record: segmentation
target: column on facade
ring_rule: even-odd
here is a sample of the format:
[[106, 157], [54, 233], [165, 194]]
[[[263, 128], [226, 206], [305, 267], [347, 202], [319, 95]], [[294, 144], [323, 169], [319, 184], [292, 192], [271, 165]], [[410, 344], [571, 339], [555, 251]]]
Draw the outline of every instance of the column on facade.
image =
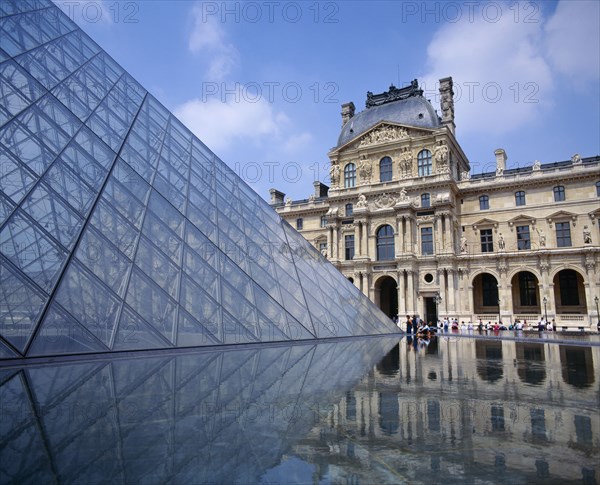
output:
[[473, 287], [471, 283], [466, 283], [466, 289], [469, 303], [468, 312], [473, 315], [475, 314], [474, 309], [475, 311], [474, 302], [473, 291]]
[[405, 220], [404, 216], [398, 218], [398, 230], [400, 237], [400, 249], [399, 253], [403, 254], [404, 253], [406, 252], [405, 239]]
[[370, 222], [367, 221], [363, 222], [362, 240], [363, 239], [362, 243], [363, 251], [362, 255], [366, 257], [370, 257], [369, 250], [368, 239], [369, 227], [369, 223]]
[[413, 228], [412, 230], [413, 219], [410, 217], [406, 217], [405, 222], [405, 249], [408, 254], [413, 253]]
[[547, 297], [546, 310], [549, 319], [556, 318], [556, 305], [554, 293], [554, 287], [553, 283], [550, 278], [549, 271], [549, 265], [544, 261], [540, 263], [541, 280], [542, 284], [541, 286], [542, 290], [540, 296], [540, 307], [542, 312], [544, 311], [543, 298]]
[[339, 245], [340, 247], [339, 240], [339, 228], [336, 224], [333, 229], [333, 254], [334, 254], [333, 258], [338, 260], [340, 259], [339, 252]]
[[334, 258], [333, 249], [333, 230], [331, 226], [330, 225], [327, 229], [327, 253], [329, 258], [332, 259]]
[[446, 233], [448, 226], [448, 218], [446, 214], [441, 214], [440, 218], [441, 230], [440, 238], [441, 242], [440, 252], [445, 254], [447, 252], [446, 241]]
[[357, 253], [358, 257], [363, 255], [362, 243], [362, 239], [363, 225], [362, 221], [358, 221], [357, 224], [357, 233], [358, 231], [357, 238]]
[[442, 314], [447, 317], [448, 313], [448, 298], [446, 290], [445, 273], [444, 269], [437, 269], [438, 279], [438, 284], [440, 296], [442, 298], [441, 303], [438, 308], [438, 313]]
[[501, 271], [499, 277], [500, 275], [500, 280], [498, 282], [498, 297], [500, 301], [499, 308], [499, 313], [501, 319], [503, 315], [512, 315], [513, 311], [512, 290], [512, 285], [511, 285], [506, 271]]
[[437, 213], [434, 217], [434, 242], [435, 246], [434, 253], [439, 255], [442, 251], [441, 234], [441, 224], [440, 217]]
[[406, 298], [404, 270], [400, 270], [398, 273], [398, 313], [401, 317], [406, 315]]
[[414, 271], [408, 269], [407, 274], [407, 285], [406, 308], [406, 312], [411, 314], [416, 312], [414, 301], [415, 300], [414, 295]]
[[459, 312], [455, 304], [455, 279], [456, 275], [454, 269], [447, 269], [448, 287], [448, 292], [447, 290], [448, 298], [448, 310], [451, 314], [455, 315]]

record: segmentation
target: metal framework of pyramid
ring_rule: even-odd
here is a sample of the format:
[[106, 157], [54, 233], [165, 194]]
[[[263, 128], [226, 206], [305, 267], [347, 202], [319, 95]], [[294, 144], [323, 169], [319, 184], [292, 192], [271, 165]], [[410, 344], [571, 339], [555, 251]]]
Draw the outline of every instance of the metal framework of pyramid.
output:
[[388, 318], [261, 199], [240, 178], [50, 1], [2, 0], [0, 10], [0, 359], [128, 350], [296, 340], [387, 333], [397, 330]]

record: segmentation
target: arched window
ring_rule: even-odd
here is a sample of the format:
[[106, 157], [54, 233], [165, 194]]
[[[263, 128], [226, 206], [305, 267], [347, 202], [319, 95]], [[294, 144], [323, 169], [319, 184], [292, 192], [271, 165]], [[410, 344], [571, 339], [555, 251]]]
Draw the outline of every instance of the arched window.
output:
[[354, 163], [348, 163], [344, 168], [344, 188], [351, 188], [355, 187], [356, 181], [356, 169]]
[[386, 156], [381, 159], [380, 164], [380, 182], [386, 182], [392, 180], [392, 159]]
[[377, 234], [377, 238], [376, 242], [377, 248], [377, 260], [394, 260], [394, 232], [391, 226], [385, 225], [378, 229]]
[[565, 201], [565, 190], [564, 186], [555, 186], [553, 189], [554, 197], [554, 201], [557, 202], [561, 201]]
[[417, 158], [418, 164], [418, 176], [426, 176], [431, 175], [432, 164], [431, 153], [430, 151], [425, 149], [420, 151]]
[[345, 215], [346, 217], [350, 217], [353, 216], [353, 204], [351, 203], [349, 203], [345, 205]]
[[425, 194], [421, 194], [421, 207], [424, 208], [429, 208], [430, 206], [430, 194], [428, 193], [423, 193]]

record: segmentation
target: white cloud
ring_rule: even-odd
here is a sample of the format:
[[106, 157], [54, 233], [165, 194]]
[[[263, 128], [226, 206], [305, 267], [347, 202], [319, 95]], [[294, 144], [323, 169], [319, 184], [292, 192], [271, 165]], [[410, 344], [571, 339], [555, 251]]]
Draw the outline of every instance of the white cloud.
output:
[[294, 154], [306, 148], [309, 143], [313, 141], [313, 135], [307, 132], [303, 132], [301, 133], [292, 135], [288, 137], [283, 146], [283, 151], [286, 153], [292, 153]]
[[463, 132], [487, 132], [500, 133], [513, 130], [529, 122], [543, 110], [542, 102], [549, 98], [554, 86], [550, 68], [540, 49], [541, 35], [541, 23], [515, 22], [513, 16], [506, 14], [496, 22], [489, 22], [483, 16], [472, 19], [464, 18], [453, 24], [447, 24], [438, 31], [428, 47], [428, 59], [429, 71], [423, 78], [426, 82], [426, 89], [433, 101], [437, 101], [437, 79], [451, 75], [455, 85], [455, 106], [457, 129]]
[[203, 55], [208, 63], [208, 67], [206, 75], [208, 80], [217, 81], [225, 79], [235, 68], [239, 63], [240, 55], [235, 45], [228, 40], [228, 36], [217, 16], [209, 16], [203, 15], [201, 6], [195, 6], [192, 10], [193, 24], [193, 28], [189, 37], [188, 46], [191, 53]]
[[556, 10], [545, 26], [547, 55], [552, 66], [559, 72], [565, 75], [573, 82], [578, 85], [590, 81], [597, 81], [600, 77], [600, 3], [596, 1], [584, 1], [571, 0], [560, 2], [557, 6]]
[[231, 148], [236, 144], [248, 142], [258, 144], [279, 136], [282, 128], [289, 124], [289, 119], [284, 113], [275, 111], [272, 105], [265, 100], [261, 99], [256, 102], [249, 102], [245, 101], [224, 103], [218, 100], [212, 99], [203, 102], [199, 99], [194, 99], [182, 104], [174, 110], [175, 115], [206, 144], [214, 151], [218, 153]]

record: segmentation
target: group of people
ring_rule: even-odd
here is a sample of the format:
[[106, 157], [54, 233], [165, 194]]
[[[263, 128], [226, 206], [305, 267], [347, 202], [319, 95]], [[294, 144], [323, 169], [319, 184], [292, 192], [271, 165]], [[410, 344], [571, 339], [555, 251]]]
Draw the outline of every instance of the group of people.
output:
[[554, 320], [548, 321], [543, 317], [536, 323], [530, 325], [525, 319], [522, 323], [519, 319], [507, 326], [500, 321], [493, 322], [489, 321], [484, 323], [480, 318], [478, 323], [474, 324], [470, 321], [466, 323], [463, 321], [459, 324], [458, 319], [453, 319], [445, 318], [434, 323], [430, 321], [428, 323], [416, 315], [406, 315], [403, 326], [400, 318], [397, 316], [392, 318], [399, 328], [404, 328], [407, 334], [422, 335], [429, 335], [437, 332], [438, 330], [458, 332], [472, 331], [476, 329], [480, 332], [486, 331], [492, 331], [496, 333], [502, 330], [508, 330], [525, 331], [529, 330], [548, 331], [556, 331], [556, 326]]

